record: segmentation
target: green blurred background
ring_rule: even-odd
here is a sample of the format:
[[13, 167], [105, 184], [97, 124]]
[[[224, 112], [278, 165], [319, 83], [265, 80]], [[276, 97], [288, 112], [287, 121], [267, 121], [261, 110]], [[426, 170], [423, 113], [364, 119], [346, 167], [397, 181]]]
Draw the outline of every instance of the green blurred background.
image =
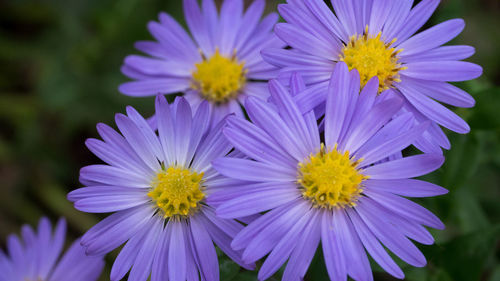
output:
[[[69, 221], [69, 240], [78, 237], [104, 216], [87, 214], [76, 211], [64, 197], [70, 190], [79, 187], [78, 176], [80, 167], [100, 161], [84, 147], [84, 139], [97, 136], [95, 124], [101, 121], [112, 125], [115, 112], [124, 112], [125, 105], [133, 105], [146, 116], [153, 114], [153, 98], [128, 98], [118, 93], [117, 86], [127, 80], [118, 70], [126, 54], [137, 53], [133, 48], [134, 41], [151, 38], [146, 29], [146, 22], [156, 19], [158, 11], [167, 11], [184, 24], [181, 1], [133, 0], [112, 1], [108, 0], [67, 1], [61, 0], [10, 0], [0, 2], [0, 191], [0, 245], [4, 245], [8, 233], [19, 233], [22, 223], [35, 224], [44, 214], [54, 221], [63, 215]], [[457, 113], [466, 119], [473, 129], [469, 135], [448, 134], [452, 143], [452, 150], [446, 152], [447, 161], [441, 169], [426, 178], [449, 189], [449, 195], [417, 201], [436, 213], [448, 227], [443, 231], [432, 231], [437, 243], [432, 246], [420, 246], [429, 260], [428, 267], [418, 269], [403, 265], [407, 280], [465, 281], [484, 280], [500, 280], [500, 118], [498, 114], [500, 110], [500, 0], [444, 0], [427, 26], [455, 17], [465, 18], [467, 24], [465, 30], [453, 43], [476, 46], [476, 54], [469, 60], [484, 66], [484, 74], [480, 79], [458, 84], [471, 93], [478, 103], [473, 109], [458, 109]], [[220, 261], [221, 267], [221, 280], [256, 280], [256, 273], [244, 272], [223, 256]], [[328, 280], [322, 259], [316, 256], [305, 280]], [[375, 265], [375, 280], [394, 280]], [[115, 252], [108, 256], [107, 272], [103, 273], [102, 280], [107, 280]], [[268, 11], [274, 10], [278, 1], [268, 1]], [[279, 272], [273, 279], [279, 280]]]

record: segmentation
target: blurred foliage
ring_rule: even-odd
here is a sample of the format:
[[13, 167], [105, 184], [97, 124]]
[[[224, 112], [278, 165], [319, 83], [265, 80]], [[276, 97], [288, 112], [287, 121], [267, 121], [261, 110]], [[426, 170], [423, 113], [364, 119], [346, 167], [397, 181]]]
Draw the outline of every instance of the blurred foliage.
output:
[[[35, 224], [41, 216], [48, 215], [54, 222], [57, 217], [64, 216], [68, 219], [70, 230], [69, 239], [74, 239], [104, 216], [77, 212], [65, 198], [67, 192], [79, 186], [78, 179], [79, 167], [99, 161], [84, 146], [84, 139], [97, 136], [94, 124], [101, 122], [112, 124], [115, 113], [124, 111], [125, 105], [133, 105], [147, 117], [153, 113], [152, 98], [131, 98], [119, 94], [116, 87], [127, 79], [118, 70], [126, 54], [137, 53], [133, 48], [134, 41], [151, 38], [146, 29], [147, 22], [155, 19], [159, 11], [166, 11], [183, 23], [181, 1], [131, 0], [112, 1], [108, 0], [67, 1], [59, 0], [11, 0], [0, 2], [0, 191], [0, 242], [2, 246], [8, 233], [19, 233], [22, 223]], [[436, 245], [420, 246], [429, 260], [425, 268], [414, 268], [401, 264], [409, 280], [420, 281], [475, 280], [500, 281], [499, 245], [500, 229], [500, 118], [498, 114], [500, 107], [500, 31], [500, 2], [496, 0], [444, 0], [427, 26], [455, 17], [465, 18], [467, 24], [466, 30], [452, 43], [474, 45], [477, 52], [470, 60], [484, 66], [484, 75], [478, 80], [458, 84], [473, 95], [477, 102], [473, 109], [458, 109], [457, 113], [464, 117], [473, 128], [469, 135], [449, 134], [453, 149], [446, 152], [447, 161], [442, 168], [425, 178], [450, 189], [450, 193], [441, 197], [416, 200], [441, 217], [447, 227], [445, 231], [432, 231], [436, 239]], [[220, 263], [222, 280], [256, 280], [256, 272], [246, 272], [221, 255]], [[321, 255], [317, 254], [305, 279], [315, 281], [328, 280]], [[374, 264], [376, 280], [394, 280]], [[101, 280], [106, 280], [112, 263], [112, 256]], [[267, 0], [269, 10], [274, 9], [276, 2]], [[279, 280], [280, 272], [272, 280]]]

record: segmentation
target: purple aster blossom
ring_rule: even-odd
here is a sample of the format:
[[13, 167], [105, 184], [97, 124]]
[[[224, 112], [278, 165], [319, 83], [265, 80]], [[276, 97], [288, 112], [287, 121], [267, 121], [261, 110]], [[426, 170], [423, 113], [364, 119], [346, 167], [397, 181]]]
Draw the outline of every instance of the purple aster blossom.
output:
[[348, 275], [357, 280], [374, 280], [366, 252], [386, 271], [397, 278], [404, 278], [404, 273], [388, 254], [385, 248], [412, 266], [423, 267], [427, 260], [410, 239], [425, 244], [433, 244], [433, 237], [424, 226], [443, 229], [443, 223], [432, 213], [404, 197], [424, 197], [445, 194], [447, 189], [414, 178], [438, 169], [445, 160], [441, 154], [424, 154], [402, 157], [401, 150], [407, 147], [426, 130], [430, 121], [416, 124], [411, 112], [393, 118], [403, 105], [403, 100], [398, 97], [377, 98], [378, 78], [372, 78], [360, 93], [360, 76], [356, 70], [349, 72], [346, 63], [337, 63], [329, 85], [324, 120], [324, 137], [320, 134], [313, 110], [303, 115], [293, 98], [305, 88], [300, 76], [293, 75], [291, 81], [291, 95], [278, 80], [271, 80], [269, 86], [273, 104], [249, 97], [245, 105], [252, 123], [236, 116], [229, 116], [223, 133], [234, 147], [246, 155], [247, 159], [223, 158], [215, 160], [213, 164], [216, 170], [229, 179], [241, 181], [233, 186], [228, 185], [213, 194], [208, 201], [218, 205], [216, 212], [222, 218], [233, 218], [265, 212], [236, 235], [231, 245], [236, 250], [243, 250], [242, 260], [249, 263], [268, 255], [259, 272], [259, 280], [266, 280], [288, 260], [282, 280], [302, 280], [318, 246], [321, 242], [327, 269], [331, 280], [346, 280]]
[[483, 68], [473, 63], [461, 61], [473, 55], [475, 48], [468, 46], [441, 46], [460, 34], [466, 23], [461, 19], [449, 20], [416, 34], [429, 18], [438, 5], [439, 0], [422, 0], [412, 8], [413, 0], [331, 0], [334, 12], [321, 0], [288, 0], [287, 3], [279, 6], [280, 15], [288, 22], [276, 24], [275, 34], [289, 45], [291, 49], [270, 48], [263, 51], [263, 56], [266, 61], [281, 68], [279, 77], [286, 83], [293, 72], [300, 72], [307, 85], [316, 85], [313, 89], [297, 97], [298, 103], [306, 105], [304, 112], [324, 102], [327, 85], [335, 64], [340, 61], [346, 62], [350, 69], [356, 68], [360, 74], [362, 87], [372, 76], [379, 76], [379, 92], [388, 89], [393, 89], [405, 99], [404, 111], [414, 112], [418, 121], [432, 120], [433, 124], [415, 145], [425, 152], [438, 152], [441, 148], [450, 149], [450, 143], [437, 124], [458, 133], [467, 133], [470, 129], [467, 123], [453, 112], [438, 102], [460, 107], [473, 107], [475, 102], [469, 94], [447, 82], [465, 81], [479, 77]]
[[65, 241], [66, 235], [66, 221], [60, 218], [53, 232], [50, 221], [46, 218], [40, 219], [37, 231], [27, 225], [22, 226], [21, 238], [13, 234], [8, 237], [7, 244], [7, 255], [0, 249], [0, 281], [65, 281], [69, 280], [76, 281], [93, 281], [98, 279], [101, 274], [104, 264], [102, 257], [91, 257], [86, 255], [78, 240], [74, 242], [66, 252], [61, 256]]
[[82, 244], [90, 255], [106, 254], [126, 242], [112, 266], [111, 280], [121, 280], [130, 269], [129, 280], [146, 280], [150, 275], [151, 281], [162, 280], [182, 281], [187, 280], [219, 280], [218, 261], [214, 243], [231, 258], [247, 269], [252, 269], [253, 265], [245, 263], [240, 259], [240, 253], [231, 249], [230, 244], [233, 237], [244, 227], [238, 221], [216, 218], [214, 208], [204, 203], [213, 191], [231, 182], [220, 175], [212, 168], [211, 161], [229, 153], [232, 147], [220, 131], [223, 126], [222, 122], [210, 130], [210, 108], [208, 102], [202, 102], [194, 112], [184, 97], [178, 97], [170, 106], [164, 96], [157, 96], [155, 105], [158, 124], [158, 133], [151, 129], [144, 118], [132, 107], [127, 107], [127, 115], [117, 114], [115, 120], [121, 134], [101, 123], [96, 127], [103, 140], [89, 139], [86, 144], [90, 150], [108, 164], [87, 166], [81, 169], [80, 182], [86, 186], [69, 193], [68, 198], [78, 210], [93, 213], [113, 213], [89, 230], [82, 238]]
[[158, 22], [150, 22], [147, 27], [156, 41], [141, 41], [136, 43], [135, 47], [149, 56], [131, 55], [125, 58], [122, 71], [125, 75], [135, 80], [121, 85], [119, 89], [123, 94], [134, 96], [146, 96], [184, 92], [185, 97], [195, 109], [204, 100], [209, 100], [214, 112], [214, 124], [230, 113], [243, 114], [240, 104], [247, 96], [268, 97], [266, 83], [268, 79], [276, 77], [278, 69], [262, 59], [260, 52], [263, 48], [279, 48], [286, 45], [271, 32], [278, 19], [277, 13], [272, 13], [260, 20], [265, 7], [265, 0], [255, 0], [244, 13], [243, 8], [243, 0], [225, 0], [219, 13], [213, 0], [202, 0], [201, 9], [196, 0], [184, 0], [184, 13], [190, 35], [168, 14], [160, 13]]

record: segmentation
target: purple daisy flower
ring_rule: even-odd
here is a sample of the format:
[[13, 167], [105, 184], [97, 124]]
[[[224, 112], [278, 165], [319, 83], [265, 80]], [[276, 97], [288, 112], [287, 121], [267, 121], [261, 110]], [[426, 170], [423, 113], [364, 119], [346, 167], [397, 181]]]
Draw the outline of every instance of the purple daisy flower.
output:
[[452, 19], [414, 35], [430, 17], [438, 5], [439, 0], [423, 0], [412, 8], [413, 0], [330, 0], [334, 10], [333, 13], [323, 0], [287, 0], [288, 4], [279, 5], [279, 13], [288, 22], [277, 24], [275, 31], [276, 35], [286, 42], [293, 49], [280, 49], [272, 48], [263, 51], [263, 56], [266, 61], [281, 68], [280, 77], [287, 83], [292, 72], [300, 72], [308, 85], [317, 85], [312, 96], [310, 91], [298, 96], [299, 103], [310, 107], [320, 105], [325, 99], [326, 88], [335, 64], [340, 61], [345, 62], [350, 69], [358, 69], [362, 87], [375, 75], [379, 78], [379, 92], [388, 89], [393, 89], [405, 98], [405, 111], [415, 112], [417, 120], [432, 120], [433, 124], [424, 135], [424, 139], [414, 144], [422, 150], [437, 152], [440, 146], [446, 149], [450, 149], [450, 143], [437, 124], [459, 133], [467, 133], [470, 129], [467, 123], [440, 102], [459, 107], [472, 107], [475, 101], [469, 94], [447, 82], [463, 81], [480, 77], [483, 68], [473, 63], [461, 61], [473, 55], [475, 48], [468, 46], [441, 46], [460, 34], [465, 25], [463, 19]]
[[272, 13], [260, 20], [265, 6], [265, 0], [256, 0], [243, 13], [243, 0], [224, 0], [219, 14], [213, 0], [203, 0], [201, 10], [196, 0], [184, 0], [184, 9], [185, 17], [191, 36], [168, 14], [160, 13], [158, 22], [150, 22], [147, 27], [157, 42], [149, 41], [136, 42], [135, 47], [151, 57], [131, 55], [126, 58], [122, 67], [122, 73], [136, 81], [123, 83], [118, 89], [124, 94], [132, 96], [148, 96], [160, 94], [170, 94], [182, 91], [194, 109], [204, 100], [208, 100], [214, 112], [214, 122], [216, 123], [229, 113], [243, 114], [240, 104], [246, 96], [256, 96], [264, 98], [268, 96], [266, 84], [268, 79], [276, 77], [278, 72], [277, 68], [263, 61], [260, 52], [263, 48], [275, 47], [282, 48], [285, 44], [272, 33], [272, 29], [278, 18], [277, 13]]
[[238, 221], [217, 218], [213, 208], [204, 202], [213, 191], [229, 182], [212, 168], [211, 161], [229, 153], [232, 147], [221, 133], [222, 123], [209, 130], [210, 110], [208, 102], [202, 102], [193, 114], [189, 103], [180, 96], [170, 106], [163, 96], [158, 96], [155, 103], [158, 123], [158, 136], [148, 125], [145, 119], [132, 107], [127, 108], [127, 116], [117, 113], [116, 122], [121, 134], [101, 123], [96, 127], [104, 141], [89, 139], [86, 143], [89, 149], [108, 165], [88, 165], [81, 170], [80, 181], [87, 186], [71, 192], [68, 196], [78, 210], [94, 213], [115, 212], [92, 228], [83, 236], [81, 242], [89, 255], [104, 254], [127, 242], [114, 262], [111, 273], [111, 280], [121, 280], [131, 267], [129, 280], [147, 280], [151, 273], [151, 280], [170, 280], [174, 281], [199, 280], [219, 280], [218, 262], [214, 242], [226, 254], [245, 268], [252, 269], [253, 265], [242, 262], [239, 252], [231, 249], [230, 244], [233, 238], [243, 227]]
[[365, 250], [382, 268], [395, 277], [403, 278], [404, 274], [386, 251], [385, 247], [410, 265], [421, 267], [426, 264], [426, 259], [410, 239], [425, 244], [433, 244], [433, 237], [424, 226], [443, 229], [443, 223], [428, 210], [402, 197], [422, 197], [439, 195], [447, 192], [444, 188], [413, 178], [426, 174], [440, 167], [445, 159], [439, 154], [422, 154], [403, 158], [400, 151], [408, 146], [425, 131], [429, 121], [416, 125], [411, 112], [393, 118], [404, 102], [398, 97], [377, 98], [378, 78], [372, 78], [360, 93], [360, 76], [356, 70], [349, 72], [345, 63], [337, 63], [328, 88], [324, 126], [324, 140], [321, 139], [316, 119], [312, 111], [303, 115], [292, 96], [304, 89], [301, 79], [294, 75], [291, 82], [292, 95], [276, 80], [269, 81], [273, 105], [251, 97], [246, 100], [246, 108], [252, 123], [236, 116], [229, 117], [223, 132], [230, 142], [249, 158], [220, 158], [213, 162], [215, 169], [230, 179], [241, 181], [212, 194], [209, 201], [219, 205], [216, 210], [217, 215], [226, 218], [245, 216], [262, 212], [266, 213], [246, 226], [234, 239], [231, 245], [236, 250], [243, 250], [242, 260], [250, 263], [268, 255], [259, 272], [259, 280], [266, 280], [288, 260], [282, 280], [300, 280], [305, 274], [320, 241], [331, 280], [346, 280], [347, 274], [356, 280], [373, 280], [370, 266]]
[[85, 255], [85, 251], [77, 240], [70, 247], [65, 254], [61, 256], [65, 241], [66, 235], [66, 222], [63, 218], [59, 220], [53, 233], [50, 221], [46, 218], [40, 219], [37, 232], [31, 227], [25, 224], [22, 228], [21, 240], [18, 236], [13, 234], [8, 237], [7, 244], [7, 255], [0, 249], [0, 281], [24, 281], [29, 280], [52, 281], [64, 281], [68, 280], [77, 281], [93, 281], [98, 279], [101, 274], [104, 264], [102, 257], [90, 257]]

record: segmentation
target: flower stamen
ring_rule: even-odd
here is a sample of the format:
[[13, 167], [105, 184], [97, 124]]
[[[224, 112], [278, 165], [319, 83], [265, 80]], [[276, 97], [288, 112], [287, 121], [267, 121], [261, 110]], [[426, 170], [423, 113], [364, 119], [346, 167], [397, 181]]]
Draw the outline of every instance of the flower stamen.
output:
[[218, 48], [213, 55], [208, 59], [204, 56], [202, 56], [203, 60], [195, 65], [196, 69], [192, 74], [192, 88], [198, 90], [203, 98], [212, 102], [220, 104], [225, 103], [237, 97], [240, 91], [245, 84], [247, 71], [244, 67], [244, 62], [239, 62], [236, 57], [235, 53], [230, 58], [220, 55]]
[[362, 191], [361, 186], [363, 180], [367, 179], [367, 176], [363, 175], [358, 168], [359, 161], [354, 161], [350, 158], [348, 150], [343, 153], [337, 150], [336, 146], [329, 151], [322, 145], [320, 150], [317, 154], [311, 155], [304, 161], [299, 163], [298, 172], [298, 182], [304, 198], [310, 200], [315, 207], [330, 209], [340, 207], [354, 206]]
[[165, 218], [167, 218], [178, 215], [187, 216], [198, 208], [199, 203], [205, 196], [202, 190], [203, 173], [199, 173], [180, 167], [169, 167], [169, 168], [158, 173], [156, 178], [152, 183], [152, 188], [148, 195], [162, 212]]
[[396, 42], [396, 37], [386, 44], [381, 38], [381, 31], [375, 36], [368, 34], [368, 25], [365, 30], [364, 34], [360, 35], [353, 35], [350, 39], [349, 43], [345, 45], [338, 59], [345, 62], [350, 70], [355, 69], [359, 72], [361, 85], [363, 87], [372, 77], [377, 76], [379, 80], [379, 93], [390, 88], [394, 82], [400, 82], [399, 71], [405, 69], [399, 61], [399, 54], [403, 49], [397, 50], [391, 46]]

